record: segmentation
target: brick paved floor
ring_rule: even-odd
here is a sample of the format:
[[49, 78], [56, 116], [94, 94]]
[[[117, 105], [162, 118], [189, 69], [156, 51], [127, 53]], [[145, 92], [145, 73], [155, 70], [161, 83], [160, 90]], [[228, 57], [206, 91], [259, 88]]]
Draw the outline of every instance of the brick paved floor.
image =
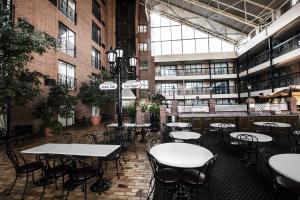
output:
[[[131, 148], [126, 155], [127, 163], [122, 162], [124, 170], [120, 170], [120, 178], [119, 180], [116, 174], [115, 166], [109, 163], [107, 170], [104, 175], [104, 178], [112, 181], [113, 185], [110, 189], [104, 192], [99, 197], [98, 193], [88, 192], [88, 199], [94, 199], [135, 200], [146, 199], [148, 186], [152, 173], [145, 151], [148, 146], [144, 144], [137, 143], [138, 159]], [[2, 144], [0, 148], [0, 199], [7, 199], [11, 200], [20, 199], [25, 182], [25, 177], [18, 179], [14, 188], [9, 196], [4, 195], [5, 190], [10, 186], [13, 181], [15, 176], [15, 172], [12, 165], [8, 159]], [[21, 150], [49, 142], [59, 142], [60, 138], [59, 136], [54, 136], [49, 138], [42, 137], [25, 140], [25, 144], [16, 144], [12, 145], [14, 149], [19, 149]], [[79, 130], [72, 130], [70, 131], [75, 139], [75, 141], [79, 139], [82, 134], [89, 133], [97, 133], [98, 137], [101, 139], [103, 131], [103, 127], [91, 127]], [[38, 187], [30, 182], [28, 186], [25, 199], [28, 200], [38, 200], [43, 187]], [[46, 188], [45, 194], [43, 199], [61, 199], [61, 190], [56, 191], [53, 183]], [[68, 199], [83, 199], [83, 193], [80, 186], [73, 191], [71, 191]], [[35, 156], [31, 155], [25, 155], [27, 159], [33, 160]], [[88, 182], [89, 187], [94, 181], [94, 179]], [[62, 187], [60, 183], [58, 187]]]

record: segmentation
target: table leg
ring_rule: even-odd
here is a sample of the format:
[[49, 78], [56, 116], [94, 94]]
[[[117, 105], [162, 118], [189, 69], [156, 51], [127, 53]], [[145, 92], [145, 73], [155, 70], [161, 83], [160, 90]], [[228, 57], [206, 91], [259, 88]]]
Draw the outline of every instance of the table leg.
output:
[[93, 184], [92, 185], [90, 188], [90, 189], [92, 192], [96, 192], [100, 193], [105, 191], [109, 189], [112, 186], [112, 182], [108, 180], [104, 179], [99, 179], [101, 180], [98, 180]]

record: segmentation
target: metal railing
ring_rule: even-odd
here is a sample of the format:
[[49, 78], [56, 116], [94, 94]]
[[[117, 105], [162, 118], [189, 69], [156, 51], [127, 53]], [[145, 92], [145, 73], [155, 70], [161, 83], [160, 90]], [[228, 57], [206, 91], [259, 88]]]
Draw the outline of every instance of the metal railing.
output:
[[[210, 87], [200, 87], [196, 88], [190, 88], [192, 89], [184, 88], [179, 88], [174, 90], [172, 89], [157, 89], [156, 92], [165, 96], [182, 95], [205, 95], [210, 94]], [[236, 88], [235, 86], [232, 86], [228, 87], [216, 87], [212, 89], [212, 94], [232, 94], [236, 93]]]
[[67, 84], [70, 90], [76, 90], [77, 88], [77, 78], [69, 76], [68, 76], [61, 74], [58, 73], [58, 83], [61, 84]]
[[58, 7], [61, 12], [68, 18], [74, 22], [76, 22], [76, 13], [74, 9], [73, 9], [69, 6], [67, 1], [65, 0], [59, 0]]
[[65, 38], [58, 38], [58, 47], [62, 52], [67, 54], [73, 57], [75, 57], [76, 53], [76, 45], [75, 47], [74, 43], [70, 42]]
[[274, 58], [280, 56], [296, 49], [300, 48], [300, 34], [298, 35], [297, 35], [276, 46], [273, 49], [273, 56]]
[[[202, 68], [200, 69], [173, 69], [167, 70], [161, 69], [157, 71], [156, 71], [155, 75], [158, 76], [189, 76], [206, 75], [210, 75], [209, 68]], [[223, 67], [221, 68], [211, 69], [211, 74], [215, 75], [222, 74], [233, 74], [235, 73], [235, 69], [232, 67]]]
[[[291, 82], [294, 84], [300, 84], [300, 72], [296, 72], [296, 73], [289, 74], [277, 77], [274, 77], [274, 88], [287, 87]], [[251, 91], [257, 91], [271, 89], [272, 87], [272, 81], [271, 79], [268, 79], [259, 81], [255, 82], [252, 82], [250, 83], [252, 87]], [[248, 84], [244, 84], [240, 86], [240, 91], [243, 92], [248, 92], [247, 85]]]
[[236, 87], [234, 86], [231, 86], [227, 87], [213, 87], [212, 90], [212, 94], [232, 94], [236, 93]]
[[189, 106], [178, 106], [178, 113], [198, 113], [202, 112], [207, 113], [209, 112], [209, 107], [206, 103], [206, 105]]
[[273, 104], [269, 103], [256, 103], [255, 106], [255, 112], [260, 112], [273, 111], [277, 112], [286, 111], [288, 110], [288, 105], [285, 101], [284, 103]]
[[253, 67], [261, 64], [268, 61], [270, 57], [270, 53], [268, 49], [267, 51], [261, 53], [253, 58], [251, 58], [248, 64], [249, 68], [252, 68]]
[[247, 105], [245, 104], [216, 104], [215, 107], [215, 111], [218, 112], [246, 112], [247, 110]]

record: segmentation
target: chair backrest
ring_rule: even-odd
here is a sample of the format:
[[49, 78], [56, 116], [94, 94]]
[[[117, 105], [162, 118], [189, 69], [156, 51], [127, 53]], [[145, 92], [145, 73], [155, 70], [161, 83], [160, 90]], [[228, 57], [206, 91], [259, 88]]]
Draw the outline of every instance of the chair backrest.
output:
[[[205, 175], [205, 184], [208, 184], [209, 182], [209, 181], [211, 174], [212, 171], [216, 161], [218, 155], [214, 155], [210, 160], [208, 160], [204, 166], [204, 171], [203, 171]], [[201, 173], [199, 169], [198, 180], [199, 181], [200, 179], [200, 175]], [[199, 183], [198, 181], [197, 184]]]
[[150, 141], [150, 148], [151, 148], [157, 145], [162, 143], [162, 139], [160, 138], [152, 138]]
[[237, 135], [237, 140], [240, 145], [247, 143], [251, 143], [251, 148], [253, 149], [257, 149], [258, 145], [258, 141], [257, 137], [254, 136], [249, 134], [241, 134]]
[[46, 177], [44, 178], [48, 178], [47, 173], [50, 169], [53, 177], [54, 175], [55, 177], [59, 174], [61, 170], [57, 170], [57, 167], [63, 167], [63, 170], [65, 166], [63, 160], [61, 156], [57, 155], [52, 155], [46, 154], [48, 155], [39, 155], [36, 157], [38, 161], [40, 161], [43, 165], [44, 174], [42, 174]]
[[261, 148], [259, 151], [263, 160], [264, 163], [267, 167], [272, 177], [273, 182], [276, 184], [277, 184], [277, 181], [276, 176], [273, 170], [270, 166], [268, 162], [269, 160], [274, 154], [269, 148], [263, 147], [265, 148]]
[[[87, 162], [88, 159], [82, 159], [81, 157], [71, 156], [69, 157], [65, 157], [63, 162], [66, 165], [70, 164], [68, 168], [68, 171], [69, 177], [75, 181], [79, 179], [79, 177], [84, 177], [84, 179], [87, 179], [89, 174], [90, 174], [90, 170], [91, 170], [95, 169], [90, 165]], [[96, 174], [96, 171], [95, 172]]]
[[267, 134], [271, 134], [270, 130], [271, 131], [274, 131], [273, 128], [279, 128], [278, 124], [271, 122], [267, 122], [263, 124], [263, 131]]
[[71, 144], [73, 141], [71, 133], [65, 133], [61, 136], [63, 136], [62, 140], [64, 140], [62, 142], [66, 144]]
[[17, 174], [18, 173], [21, 171], [20, 168], [21, 165], [26, 165], [26, 161], [23, 156], [15, 151], [8, 149], [6, 152], [9, 159], [13, 165], [14, 168]]
[[147, 151], [146, 151], [148, 159], [150, 163], [151, 167], [154, 177], [156, 177], [158, 169], [158, 166], [159, 164], [155, 157]]
[[87, 144], [97, 144], [97, 138], [95, 134], [86, 134], [81, 137], [80, 143]]

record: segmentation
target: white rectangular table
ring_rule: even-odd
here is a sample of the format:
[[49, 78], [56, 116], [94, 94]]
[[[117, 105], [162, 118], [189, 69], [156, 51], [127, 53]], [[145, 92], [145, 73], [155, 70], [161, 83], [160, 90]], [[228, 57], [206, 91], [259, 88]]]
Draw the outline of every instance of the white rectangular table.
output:
[[67, 155], [82, 156], [93, 157], [104, 158], [108, 156], [122, 146], [118, 145], [114, 145], [86, 144], [60, 144], [48, 143], [43, 145], [42, 145], [25, 150], [21, 151], [21, 153], [28, 154], [46, 154]]

